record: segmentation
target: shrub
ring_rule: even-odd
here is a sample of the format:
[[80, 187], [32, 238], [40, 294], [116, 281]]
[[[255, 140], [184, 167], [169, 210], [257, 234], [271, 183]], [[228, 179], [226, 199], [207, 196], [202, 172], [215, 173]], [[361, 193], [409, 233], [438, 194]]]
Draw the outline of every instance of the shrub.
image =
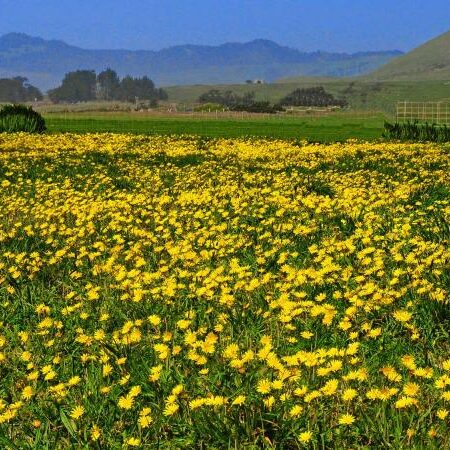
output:
[[385, 122], [383, 137], [388, 140], [390, 140], [424, 142], [450, 142], [450, 128], [445, 125], [442, 126], [434, 124], [421, 124], [416, 121], [413, 122], [399, 123], [392, 124]]
[[227, 109], [229, 109], [223, 105], [215, 103], [207, 103], [195, 107], [194, 110], [196, 112], [208, 112], [223, 111]]
[[18, 132], [41, 133], [46, 130], [45, 122], [44, 118], [30, 107], [23, 105], [5, 105], [0, 110], [0, 132]]
[[218, 104], [226, 107], [230, 107], [237, 104], [243, 99], [233, 92], [229, 90], [225, 91], [221, 91], [216, 89], [212, 89], [204, 93], [198, 98], [198, 102], [202, 104]]
[[241, 103], [236, 105], [231, 108], [234, 111], [244, 111], [254, 113], [271, 113], [271, 114], [279, 112], [284, 111], [284, 108], [280, 105], [273, 105], [269, 103], [271, 102], [265, 101], [255, 101], [249, 104]]
[[247, 92], [242, 97], [229, 90], [227, 91], [222, 91], [215, 89], [213, 89], [199, 96], [198, 102], [204, 104], [196, 111], [207, 110], [202, 108], [211, 108], [211, 105], [219, 105], [220, 108], [226, 108], [232, 111], [259, 113], [276, 113], [285, 110], [281, 105], [274, 105], [267, 101], [259, 101], [255, 100], [255, 92]]
[[336, 106], [343, 107], [347, 106], [347, 101], [344, 99], [337, 99], [331, 94], [325, 91], [323, 86], [309, 88], [297, 89], [292, 92], [283, 98], [280, 102], [281, 105], [292, 106], [306, 106], [321, 107]]

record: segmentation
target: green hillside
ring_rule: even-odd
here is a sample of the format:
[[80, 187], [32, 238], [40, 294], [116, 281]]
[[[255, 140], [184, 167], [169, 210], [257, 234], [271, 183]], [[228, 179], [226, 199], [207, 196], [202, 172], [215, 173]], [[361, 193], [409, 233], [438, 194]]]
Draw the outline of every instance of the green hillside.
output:
[[405, 55], [399, 57], [392, 60], [385, 65], [371, 73], [367, 78], [374, 80], [450, 80], [450, 30], [444, 34], [436, 38], [431, 40]]
[[294, 80], [262, 85], [204, 85], [176, 86], [165, 88], [168, 93], [170, 102], [179, 104], [182, 109], [184, 105], [189, 106], [197, 102], [199, 96], [210, 89], [230, 90], [240, 95], [253, 91], [257, 100], [266, 100], [272, 102], [278, 102], [282, 97], [296, 89], [317, 86], [322, 86], [336, 97], [345, 97], [349, 103], [349, 107], [354, 110], [373, 110], [382, 111], [389, 114], [394, 114], [396, 101], [408, 100], [413, 101], [437, 101], [446, 98], [450, 98], [450, 83], [436, 80], [426, 81], [377, 81], [355, 78], [340, 79], [320, 78], [299, 78]]

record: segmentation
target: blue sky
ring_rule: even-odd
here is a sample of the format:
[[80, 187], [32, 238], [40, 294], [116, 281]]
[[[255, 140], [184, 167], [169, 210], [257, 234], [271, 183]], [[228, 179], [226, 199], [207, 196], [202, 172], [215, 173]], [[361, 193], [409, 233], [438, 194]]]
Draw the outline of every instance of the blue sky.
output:
[[0, 35], [8, 32], [17, 31], [46, 38], [61, 39], [71, 44], [87, 48], [159, 49], [173, 45], [190, 43], [215, 45], [226, 42], [241, 42], [259, 38], [265, 38], [306, 51], [318, 50], [348, 52], [395, 49], [408, 50], [450, 29], [450, 11], [449, 0], [236, 0], [0, 0]]

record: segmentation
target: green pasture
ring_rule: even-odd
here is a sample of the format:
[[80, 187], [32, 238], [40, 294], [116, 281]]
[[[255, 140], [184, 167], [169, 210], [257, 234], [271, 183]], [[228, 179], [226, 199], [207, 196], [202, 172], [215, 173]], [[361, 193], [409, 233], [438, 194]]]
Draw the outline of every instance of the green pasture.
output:
[[374, 140], [381, 137], [385, 117], [381, 114], [376, 114], [372, 116], [361, 116], [345, 114], [336, 114], [319, 117], [293, 117], [264, 115], [260, 118], [223, 118], [207, 117], [203, 118], [184, 116], [169, 117], [163, 116], [140, 116], [136, 113], [92, 114], [47, 114], [45, 118], [49, 132], [112, 132], [169, 135], [181, 135], [186, 134], [213, 137], [231, 137], [254, 136], [281, 139], [304, 139], [316, 142], [344, 141], [349, 139]]

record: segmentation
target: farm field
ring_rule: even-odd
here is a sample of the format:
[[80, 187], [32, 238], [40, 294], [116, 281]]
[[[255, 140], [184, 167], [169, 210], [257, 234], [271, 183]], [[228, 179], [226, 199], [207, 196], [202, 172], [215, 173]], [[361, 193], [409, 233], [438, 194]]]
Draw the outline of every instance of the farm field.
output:
[[381, 448], [450, 449], [450, 323], [449, 300], [450, 270], [450, 145], [346, 142], [327, 145], [259, 139], [219, 139], [121, 134], [0, 134], [0, 325], [0, 447], [14, 449], [121, 448], [358, 449]]
[[212, 114], [206, 114], [202, 116], [198, 113], [192, 116], [188, 114], [151, 114], [126, 112], [120, 113], [87, 113], [50, 113], [44, 114], [47, 126], [50, 132], [107, 132], [140, 133], [159, 135], [195, 135], [207, 137], [234, 137], [255, 136], [278, 139], [304, 139], [316, 142], [327, 142], [344, 141], [349, 139], [372, 140], [379, 139], [382, 134], [385, 115], [378, 113], [368, 114], [336, 113], [319, 116], [306, 116], [296, 117], [269, 115], [250, 115], [237, 113], [234, 117], [223, 117]]

